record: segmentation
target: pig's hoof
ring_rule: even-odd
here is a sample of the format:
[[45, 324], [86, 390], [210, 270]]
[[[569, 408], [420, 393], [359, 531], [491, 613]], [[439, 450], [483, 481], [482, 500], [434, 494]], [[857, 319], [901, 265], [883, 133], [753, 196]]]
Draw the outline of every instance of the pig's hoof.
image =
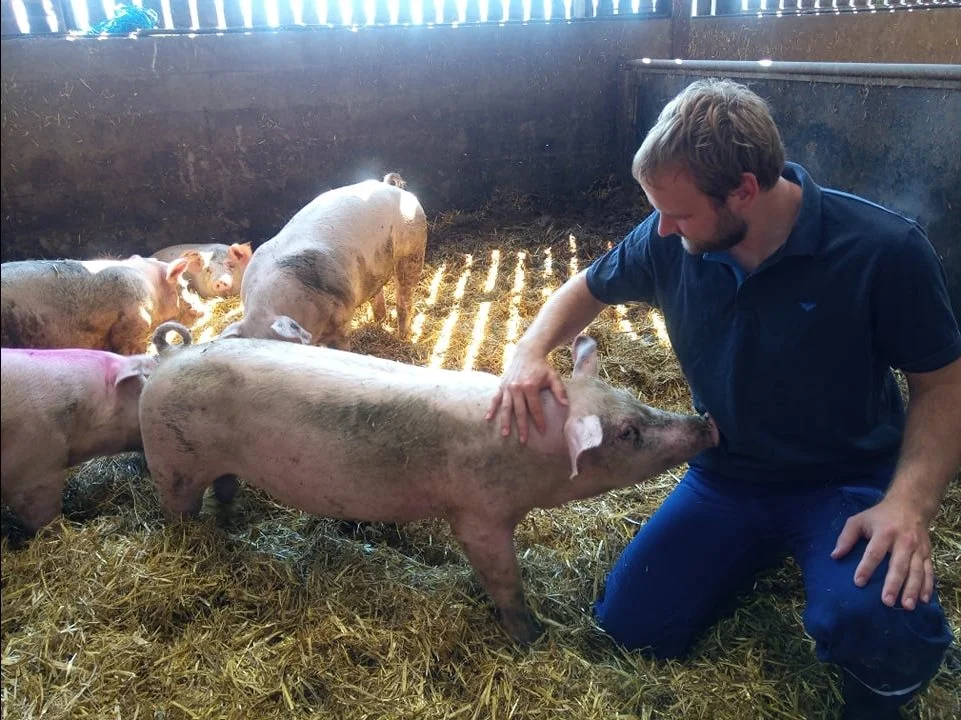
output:
[[540, 637], [543, 632], [543, 626], [528, 611], [522, 614], [518, 613], [510, 613], [509, 611], [502, 614], [502, 621], [506, 630], [517, 643], [523, 646], [529, 645], [533, 643]]
[[213, 486], [216, 499], [222, 504], [229, 504], [235, 499], [239, 486], [237, 475], [230, 474], [225, 474], [215, 479]]

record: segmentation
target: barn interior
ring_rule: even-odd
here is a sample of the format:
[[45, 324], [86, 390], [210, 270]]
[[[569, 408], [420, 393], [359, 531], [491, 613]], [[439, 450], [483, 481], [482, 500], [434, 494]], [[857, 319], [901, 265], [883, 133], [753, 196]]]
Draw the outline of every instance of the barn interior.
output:
[[[395, 313], [379, 324], [365, 305], [353, 321], [352, 350], [426, 367], [501, 373], [520, 336], [553, 291], [627, 234], [651, 209], [629, 173], [632, 154], [666, 101], [694, 78], [723, 76], [744, 82], [769, 100], [790, 158], [806, 166], [820, 184], [862, 195], [921, 222], [941, 258], [956, 316], [961, 316], [961, 44], [959, 1], [684, 0], [496, 2], [147, 0], [130, 5], [155, 12], [153, 28], [110, 27], [115, 3], [96, 0], [4, 1], [2, 51], [2, 260], [121, 257], [186, 242], [263, 243], [316, 194], [331, 188], [399, 171], [428, 214], [428, 249], [409, 343], [397, 338]], [[64, 517], [28, 540], [5, 507], [1, 551], [3, 718], [665, 718], [833, 718], [840, 712], [840, 671], [818, 662], [802, 624], [805, 590], [792, 560], [764, 574], [682, 660], [659, 661], [618, 646], [595, 623], [590, 609], [614, 560], [683, 475], [682, 466], [631, 488], [529, 514], [517, 528], [516, 543], [528, 595], [546, 633], [529, 648], [510, 640], [446, 523], [432, 519], [401, 526], [320, 518], [283, 506], [249, 485], [228, 508], [208, 497], [199, 519], [165, 522], [142, 454], [101, 458], [74, 468], [65, 492]], [[598, 341], [602, 377], [653, 406], [690, 413], [690, 393], [656, 308], [635, 304], [608, 308], [586, 331]], [[932, 528], [933, 562], [950, 627], [961, 634], [961, 485], [953, 482]], [[930, 686], [910, 705], [911, 716], [935, 720], [961, 717], [961, 654], [954, 645]], [[192, 329], [195, 342], [208, 342], [243, 313], [239, 298], [193, 300], [203, 315]], [[551, 354], [562, 375], [571, 373], [570, 350]]]

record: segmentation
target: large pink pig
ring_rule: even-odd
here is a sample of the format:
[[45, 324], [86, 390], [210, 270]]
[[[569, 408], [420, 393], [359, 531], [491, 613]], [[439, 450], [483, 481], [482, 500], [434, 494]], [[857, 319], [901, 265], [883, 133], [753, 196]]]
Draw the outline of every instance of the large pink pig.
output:
[[[60, 515], [63, 488], [68, 468], [92, 458], [142, 448], [138, 404], [144, 380], [157, 367], [158, 357], [144, 355], [124, 356], [102, 351], [85, 349], [4, 349], [0, 350], [0, 405], [2, 409], [0, 416], [0, 495], [32, 534]], [[155, 342], [162, 355], [168, 347], [164, 336], [174, 330], [189, 344], [190, 332], [178, 323], [169, 322], [159, 326], [155, 334]]]
[[208, 244], [185, 244], [170, 246], [153, 253], [151, 257], [167, 262], [172, 262], [182, 257], [187, 259], [188, 265], [184, 274], [188, 287], [198, 293], [202, 298], [239, 296], [243, 276], [252, 254], [250, 243], [234, 243], [230, 245], [215, 243]]
[[198, 513], [204, 489], [212, 484], [221, 501], [233, 498], [238, 475], [286, 504], [318, 515], [358, 520], [403, 522], [436, 517], [448, 520], [511, 636], [523, 643], [537, 637], [538, 627], [526, 603], [513, 542], [514, 526], [534, 507], [546, 508], [640, 482], [718, 443], [717, 429], [708, 418], [673, 414], [649, 408], [628, 393], [598, 379], [595, 341], [582, 335], [574, 343], [574, 376], [565, 381], [570, 405], [560, 405], [548, 391], [542, 394], [549, 429], [543, 435], [534, 430], [526, 445], [502, 436], [498, 425], [484, 421], [486, 408], [500, 381], [494, 374], [427, 369], [332, 349], [289, 345], [260, 340], [220, 340], [180, 351], [164, 361], [148, 383], [141, 398], [141, 421], [146, 459], [169, 516]]
[[403, 180], [393, 172], [381, 182], [372, 180], [324, 192], [301, 210], [274, 237], [259, 247], [254, 253], [243, 277], [241, 296], [245, 317], [227, 328], [220, 337], [268, 338], [349, 348], [349, 324], [356, 309], [366, 301], [373, 300], [375, 319], [379, 322], [387, 318], [383, 287], [392, 275], [395, 279], [399, 337], [408, 339], [413, 295], [419, 282], [426, 248], [427, 228], [425, 214], [416, 197], [403, 188]]
[[188, 264], [185, 258], [168, 263], [135, 255], [127, 259], [83, 261], [65, 260], [37, 260], [3, 263], [0, 278], [2, 289], [0, 324], [0, 346], [17, 348], [82, 348], [104, 350], [126, 355], [144, 353], [147, 348], [150, 330], [165, 321], [174, 320], [189, 326], [201, 316], [190, 304], [184, 294], [185, 286], [181, 277]]

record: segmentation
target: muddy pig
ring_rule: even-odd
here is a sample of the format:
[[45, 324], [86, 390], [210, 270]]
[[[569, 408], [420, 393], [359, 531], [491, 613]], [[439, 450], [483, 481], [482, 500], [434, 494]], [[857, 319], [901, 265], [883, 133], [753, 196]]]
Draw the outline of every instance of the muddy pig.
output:
[[[382, 287], [392, 275], [395, 279], [399, 338], [408, 339], [413, 295], [420, 279], [426, 247], [427, 227], [424, 212], [415, 196], [403, 189], [403, 180], [393, 172], [381, 182], [373, 180], [324, 192], [302, 209], [272, 238], [255, 251], [243, 279], [241, 296], [245, 317], [227, 328], [220, 337], [266, 338], [326, 345], [343, 349], [349, 348], [349, 324], [356, 309], [370, 299], [373, 303], [375, 320], [382, 322], [387, 313]], [[282, 316], [293, 320], [276, 322]]]
[[[142, 448], [138, 404], [144, 381], [158, 365], [158, 357], [145, 355], [124, 356], [102, 351], [83, 349], [4, 349], [0, 350], [0, 403], [2, 410], [0, 417], [0, 494], [4, 502], [16, 513], [31, 534], [60, 515], [63, 488], [68, 468], [93, 458]], [[167, 352], [166, 333], [176, 331], [188, 345], [191, 333], [183, 326], [169, 321], [156, 328], [154, 341], [162, 355]]]
[[147, 462], [169, 517], [198, 513], [205, 488], [212, 484], [220, 501], [232, 500], [239, 476], [286, 504], [320, 516], [401, 523], [433, 517], [447, 519], [512, 638], [526, 643], [540, 632], [526, 602], [513, 542], [514, 527], [532, 507], [548, 508], [634, 484], [678, 464], [718, 442], [717, 429], [709, 418], [674, 414], [646, 407], [625, 390], [614, 388], [597, 377], [596, 345], [592, 339], [580, 335], [574, 343], [574, 375], [565, 382], [570, 405], [560, 405], [548, 390], [542, 394], [547, 420], [545, 435], [533, 430], [526, 445], [500, 434], [500, 427], [484, 420], [487, 405], [501, 379], [488, 373], [429, 369], [327, 348], [289, 345], [263, 340], [223, 340], [182, 350], [160, 364], [141, 398], [141, 424]]
[[170, 246], [154, 253], [150, 256], [169, 263], [182, 257], [187, 259], [188, 265], [184, 274], [188, 287], [204, 298], [239, 295], [243, 276], [252, 254], [250, 243], [228, 245], [215, 243], [209, 244], [186, 244]]
[[168, 263], [135, 255], [127, 259], [83, 261], [67, 260], [35, 260], [3, 263], [0, 278], [0, 346], [17, 348], [81, 348], [103, 350], [126, 355], [145, 353], [150, 330], [165, 321], [174, 320], [190, 326], [201, 316], [185, 298], [182, 276], [189, 262], [184, 258]]

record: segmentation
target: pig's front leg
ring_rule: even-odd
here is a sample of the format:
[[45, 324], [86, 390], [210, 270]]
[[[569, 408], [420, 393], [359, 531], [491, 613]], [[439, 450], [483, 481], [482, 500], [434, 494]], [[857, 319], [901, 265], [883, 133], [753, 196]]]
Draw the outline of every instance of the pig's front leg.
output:
[[373, 312], [373, 316], [376, 323], [383, 323], [387, 317], [387, 310], [383, 287], [374, 297], [371, 301]]
[[55, 470], [43, 469], [18, 478], [13, 489], [5, 493], [4, 501], [19, 518], [30, 536], [35, 535], [38, 530], [52, 522], [61, 514], [63, 490], [66, 478], [66, 471], [59, 468]]
[[461, 543], [470, 562], [485, 589], [498, 609], [503, 626], [516, 641], [522, 644], [530, 644], [541, 634], [541, 628], [534, 618], [527, 605], [513, 541], [514, 525], [494, 524], [487, 518], [470, 516], [461, 518], [451, 523], [455, 534]]

